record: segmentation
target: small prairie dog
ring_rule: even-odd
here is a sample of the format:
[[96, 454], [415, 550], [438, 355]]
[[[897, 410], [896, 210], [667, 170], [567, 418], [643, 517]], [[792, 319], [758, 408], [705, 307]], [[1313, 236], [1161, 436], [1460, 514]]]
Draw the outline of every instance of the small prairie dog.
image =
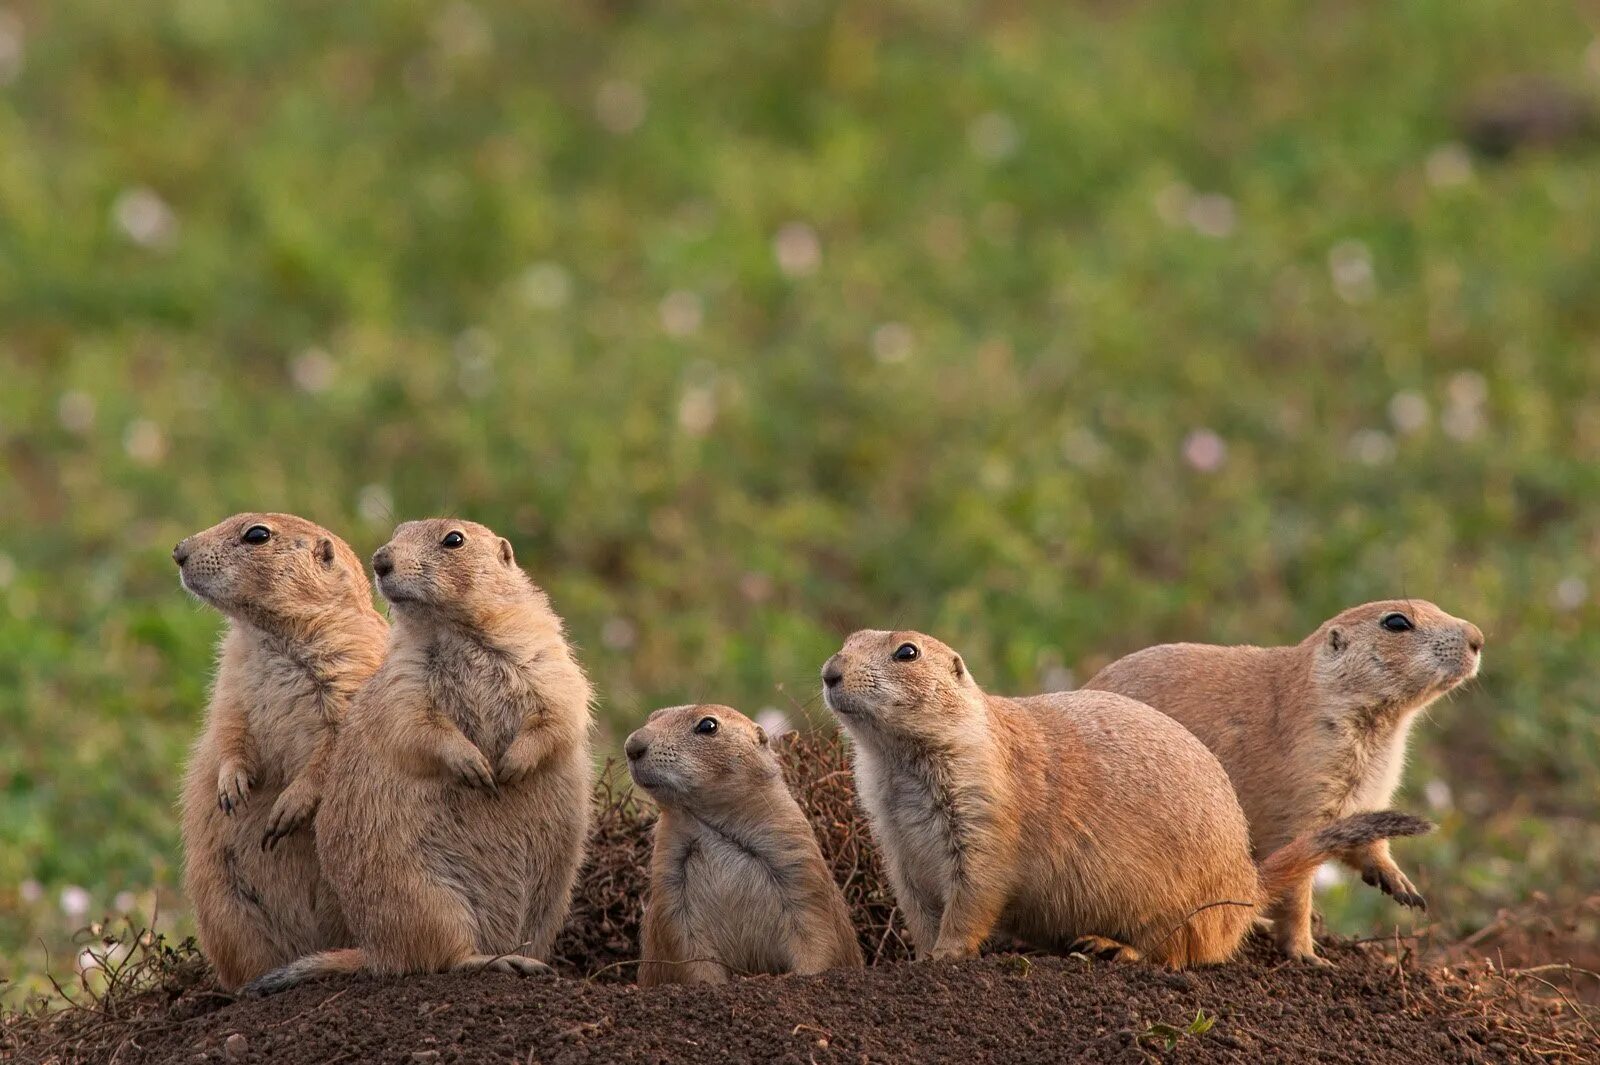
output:
[[189, 758], [182, 798], [185, 890], [195, 909], [200, 941], [223, 986], [230, 989], [304, 953], [344, 945], [348, 934], [319, 867], [311, 833], [297, 831], [310, 823], [321, 799], [325, 766], [336, 729], [357, 688], [379, 667], [388, 627], [373, 607], [371, 589], [360, 561], [343, 540], [309, 521], [287, 514], [244, 513], [182, 540], [173, 551], [184, 588], [228, 617], [204, 728]]
[[334, 751], [328, 792], [318, 817], [318, 852], [358, 947], [304, 957], [251, 984], [251, 993], [273, 992], [312, 976], [363, 969], [386, 974], [467, 969], [539, 974], [551, 972], [543, 960], [563, 922], [587, 837], [591, 803], [590, 722], [591, 688], [543, 591], [516, 564], [510, 543], [481, 525], [452, 518], [405, 522], [372, 559], [380, 591], [393, 607], [391, 637], [384, 663], [358, 696]]
[[1426, 832], [1429, 823], [1393, 812], [1355, 816], [1298, 838], [1256, 866], [1250, 857], [1246, 822], [1224, 770], [1213, 755], [1180, 724], [1140, 703], [1106, 692], [1074, 692], [1013, 699], [985, 694], [953, 649], [916, 632], [859, 631], [823, 667], [824, 697], [852, 740], [857, 787], [919, 958], [970, 957], [996, 929], [1042, 948], [1084, 950], [1178, 968], [1225, 961], [1237, 951], [1257, 912], [1333, 853], [1378, 837]]
[[[1138, 651], [1108, 665], [1084, 687], [1115, 692], [1142, 701], [1179, 721], [1216, 754], [1231, 778], [1249, 822], [1255, 855], [1267, 855], [1298, 835], [1350, 814], [1384, 808], [1390, 803], [1403, 773], [1408, 734], [1420, 710], [1478, 673], [1484, 638], [1479, 628], [1419, 599], [1371, 602], [1340, 613], [1295, 646], [1271, 647], [1169, 644]], [[1341, 851], [1336, 857], [1360, 872], [1364, 879], [1407, 906], [1425, 907], [1423, 896], [1394, 862], [1386, 838]], [[1292, 956], [1312, 956], [1312, 878], [1309, 874], [1272, 914], [1279, 947]]]
[[764, 731], [738, 711], [724, 705], [697, 705], [659, 709], [625, 743], [631, 777], [661, 808], [655, 834], [651, 884], [643, 921], [639, 984], [722, 983], [734, 974], [814, 973], [833, 968], [861, 968], [864, 962], [843, 897], [822, 856], [812, 828], [783, 781], [780, 765]]

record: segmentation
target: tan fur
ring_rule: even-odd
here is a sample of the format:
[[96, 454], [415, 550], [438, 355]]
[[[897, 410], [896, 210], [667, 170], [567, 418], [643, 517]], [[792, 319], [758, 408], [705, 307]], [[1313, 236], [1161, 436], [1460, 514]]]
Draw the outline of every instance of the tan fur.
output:
[[[919, 957], [956, 958], [972, 955], [995, 930], [1047, 949], [1090, 948], [1176, 967], [1224, 961], [1235, 953], [1269, 891], [1311, 858], [1327, 857], [1327, 837], [1300, 839], [1257, 869], [1249, 857], [1246, 821], [1220, 763], [1186, 729], [1143, 704], [1107, 692], [1072, 692], [1017, 699], [983, 693], [955, 652], [932, 637], [910, 632], [861, 631], [823, 667], [825, 699], [852, 739], [857, 787]], [[1337, 837], [1340, 847], [1379, 828], [1353, 822]], [[903, 643], [917, 648], [914, 661], [895, 659]], [[1393, 814], [1411, 832], [1424, 823]]]
[[[1255, 854], [1269, 854], [1299, 835], [1353, 813], [1380, 809], [1390, 803], [1403, 771], [1408, 733], [1419, 711], [1478, 672], [1484, 637], [1478, 628], [1422, 600], [1373, 602], [1342, 612], [1295, 646], [1268, 647], [1179, 644], [1151, 647], [1113, 662], [1088, 682], [1086, 688], [1116, 692], [1144, 702], [1181, 722], [1217, 755], [1233, 782], [1248, 819]], [[1348, 848], [1339, 857], [1371, 882], [1407, 905], [1424, 906], [1422, 896], [1392, 859], [1386, 839]], [[1311, 880], [1314, 866], [1274, 915], [1278, 944], [1291, 956], [1312, 957]], [[1389, 632], [1379, 622], [1390, 613], [1403, 613], [1416, 626], [1411, 632]]]
[[[703, 705], [658, 709], [624, 746], [634, 782], [654, 799], [661, 810], [655, 833], [651, 884], [643, 921], [639, 984], [720, 983], [737, 974], [817, 973], [832, 968], [861, 968], [864, 962], [842, 894], [832, 878], [811, 827], [784, 782], [779, 763], [762, 728], [727, 706]], [[694, 731], [707, 718], [717, 723], [711, 735]]]
[[[357, 698], [334, 753], [332, 774], [339, 784], [326, 798], [318, 820], [318, 850], [360, 950], [306, 958], [253, 984], [252, 991], [275, 991], [313, 975], [364, 968], [381, 974], [485, 967], [524, 973], [549, 972], [543, 961], [567, 912], [591, 814], [590, 687], [545, 596], [515, 564], [510, 544], [479, 524], [435, 518], [402, 524], [373, 558], [380, 590], [393, 606], [393, 629], [385, 662]], [[459, 548], [443, 545], [452, 531], [465, 537]]]
[[[371, 588], [359, 559], [341, 538], [293, 515], [247, 512], [181, 541], [173, 552], [184, 587], [228, 617], [206, 722], [188, 763], [182, 798], [185, 890], [195, 910], [200, 942], [225, 989], [234, 987], [302, 954], [345, 944], [349, 936], [320, 869], [309, 824], [322, 797], [325, 766], [337, 728], [355, 692], [380, 663], [388, 627], [372, 606]], [[270, 540], [257, 546], [242, 542], [243, 532], [259, 524], [270, 530]]]

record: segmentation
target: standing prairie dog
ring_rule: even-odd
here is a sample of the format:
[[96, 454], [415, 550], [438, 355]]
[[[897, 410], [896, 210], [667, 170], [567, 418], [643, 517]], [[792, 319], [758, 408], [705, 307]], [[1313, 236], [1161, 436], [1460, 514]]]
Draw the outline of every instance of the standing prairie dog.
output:
[[587, 836], [591, 797], [590, 730], [591, 688], [543, 591], [515, 564], [511, 544], [481, 525], [452, 518], [405, 522], [373, 558], [379, 589], [394, 609], [391, 636], [385, 662], [357, 697], [333, 754], [328, 792], [318, 817], [318, 852], [359, 948], [312, 955], [270, 973], [246, 989], [255, 993], [276, 991], [315, 975], [363, 970], [389, 974], [475, 968], [535, 975], [551, 971], [543, 960], [565, 916]]
[[372, 606], [371, 588], [359, 559], [343, 540], [309, 521], [287, 514], [243, 513], [183, 540], [172, 551], [184, 588], [228, 617], [206, 722], [188, 763], [182, 798], [185, 891], [194, 906], [201, 945], [228, 990], [298, 956], [347, 943], [347, 931], [320, 870], [311, 834], [296, 831], [309, 823], [322, 797], [325, 766], [338, 724], [357, 688], [379, 667], [388, 626]]
[[633, 781], [656, 801], [661, 811], [655, 831], [651, 884], [643, 921], [639, 984], [720, 983], [737, 973], [810, 974], [833, 968], [861, 968], [864, 962], [843, 897], [822, 856], [812, 828], [783, 781], [780, 765], [764, 731], [737, 710], [717, 704], [658, 709], [626, 742], [625, 751]]
[[[1230, 776], [1250, 825], [1252, 847], [1258, 856], [1269, 854], [1296, 836], [1350, 814], [1387, 807], [1403, 773], [1408, 733], [1419, 711], [1478, 672], [1485, 637], [1477, 627], [1419, 599], [1372, 602], [1341, 612], [1295, 646], [1271, 647], [1174, 644], [1151, 647], [1112, 662], [1084, 686], [1138, 699], [1179, 721], [1215, 753]], [[1407, 906], [1426, 907], [1422, 896], [1393, 860], [1387, 839], [1377, 839], [1337, 854], [1368, 881]], [[1315, 955], [1311, 931], [1312, 877], [1309, 873], [1273, 913], [1275, 938], [1286, 953], [1301, 958]]]
[[1225, 961], [1236, 952], [1258, 909], [1275, 900], [1332, 854], [1380, 837], [1425, 832], [1429, 823], [1394, 811], [1351, 817], [1296, 839], [1256, 866], [1250, 858], [1246, 820], [1218, 760], [1180, 724], [1142, 704], [1109, 692], [1075, 692], [1014, 699], [988, 695], [974, 681], [959, 655], [932, 637], [913, 632], [861, 631], [823, 666], [824, 698], [853, 741], [857, 786], [919, 957], [970, 957], [995, 929], [1046, 949], [1087, 949], [1110, 956], [1145, 958], [1172, 968]]

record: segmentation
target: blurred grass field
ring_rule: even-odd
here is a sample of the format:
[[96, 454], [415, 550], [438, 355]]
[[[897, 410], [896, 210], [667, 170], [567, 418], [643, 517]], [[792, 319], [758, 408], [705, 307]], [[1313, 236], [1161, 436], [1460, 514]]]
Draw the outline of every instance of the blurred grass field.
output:
[[[502, 530], [565, 615], [599, 690], [606, 750], [652, 707], [699, 698], [802, 715], [822, 661], [855, 626], [917, 626], [953, 642], [992, 691], [1025, 692], [1076, 684], [1115, 655], [1164, 639], [1291, 643], [1343, 605], [1399, 594], [1430, 598], [1488, 633], [1483, 677], [1419, 726], [1404, 802], [1439, 819], [1444, 831], [1399, 849], [1445, 930], [1467, 932], [1534, 890], [1571, 898], [1600, 886], [1600, 179], [1600, 147], [1582, 139], [1489, 161], [1462, 143], [1462, 111], [1504, 79], [1536, 74], [1600, 95], [1600, 43], [1578, 7], [1475, 0], [1205, 3], [610, 3], [0, 0], [0, 975], [70, 974], [74, 928], [116, 910], [184, 929], [174, 808], [180, 766], [204, 704], [218, 619], [180, 591], [167, 553], [178, 538], [239, 509], [293, 510], [339, 530], [366, 556], [402, 518], [458, 512]], [[1384, 932], [1413, 921], [1357, 882], [1321, 894], [1335, 928]]]

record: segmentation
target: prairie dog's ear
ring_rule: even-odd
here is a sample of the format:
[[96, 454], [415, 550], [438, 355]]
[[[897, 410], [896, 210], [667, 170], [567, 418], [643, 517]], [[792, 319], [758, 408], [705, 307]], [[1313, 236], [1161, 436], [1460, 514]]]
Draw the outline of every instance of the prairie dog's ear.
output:
[[336, 556], [334, 546], [331, 539], [324, 537], [319, 539], [314, 548], [315, 557], [325, 567], [332, 567]]
[[769, 742], [769, 738], [766, 732], [762, 727], [758, 725], [755, 730], [758, 744], [762, 746], [767, 746]]
[[963, 660], [959, 654], [953, 656], [953, 667], [952, 665], [953, 674], [959, 679], [966, 677], [967, 675]]
[[1342, 653], [1348, 644], [1348, 640], [1346, 636], [1340, 628], [1335, 627], [1330, 630], [1328, 637], [1328, 644], [1333, 653], [1337, 654]]
[[504, 565], [509, 566], [514, 565], [514, 552], [511, 544], [506, 538], [500, 538], [498, 542], [499, 554], [500, 559]]

